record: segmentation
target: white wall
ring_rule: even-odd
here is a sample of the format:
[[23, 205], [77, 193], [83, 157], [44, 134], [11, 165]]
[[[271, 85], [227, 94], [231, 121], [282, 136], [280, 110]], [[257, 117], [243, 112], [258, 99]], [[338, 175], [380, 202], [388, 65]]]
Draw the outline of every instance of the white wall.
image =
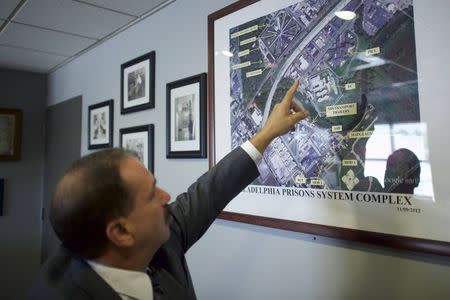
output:
[[[381, 299], [450, 299], [450, 289], [447, 282], [450, 277], [450, 260], [442, 257], [406, 252], [349, 242], [219, 220], [211, 228], [206, 235], [187, 255], [199, 299]], [[186, 160], [165, 158], [165, 139], [166, 133], [165, 110], [165, 83], [207, 71], [207, 15], [233, 2], [229, 0], [177, 0], [176, 2], [84, 55], [50, 75], [48, 106], [78, 95], [83, 95], [83, 132], [81, 154], [87, 154], [87, 106], [111, 98], [115, 100], [115, 118], [114, 145], [118, 145], [118, 133], [120, 128], [151, 123], [155, 123], [155, 174], [160, 185], [174, 196], [181, 192], [202, 173], [208, 169], [207, 159]], [[155, 109], [120, 116], [120, 64], [151, 50], [156, 50], [156, 105]], [[429, 2], [415, 0], [430, 7], [429, 14], [433, 13], [433, 4], [441, 19], [447, 17], [450, 6], [447, 1]], [[448, 27], [447, 19], [442, 23]]]

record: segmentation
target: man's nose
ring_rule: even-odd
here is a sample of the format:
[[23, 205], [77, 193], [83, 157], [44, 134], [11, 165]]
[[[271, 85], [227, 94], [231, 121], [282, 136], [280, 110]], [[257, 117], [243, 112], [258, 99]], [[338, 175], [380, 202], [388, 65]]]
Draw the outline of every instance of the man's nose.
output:
[[165, 204], [167, 204], [170, 200], [170, 196], [165, 190], [158, 188], [159, 190], [160, 197], [159, 197], [161, 201]]

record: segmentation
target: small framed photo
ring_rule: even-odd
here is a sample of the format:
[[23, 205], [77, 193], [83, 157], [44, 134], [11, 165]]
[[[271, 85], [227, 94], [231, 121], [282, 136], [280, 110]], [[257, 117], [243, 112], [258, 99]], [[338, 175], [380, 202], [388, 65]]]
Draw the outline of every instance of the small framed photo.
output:
[[206, 73], [202, 73], [191, 77], [168, 83], [166, 88], [167, 98], [166, 122], [167, 126], [167, 158], [206, 158]]
[[136, 152], [139, 159], [148, 169], [150, 171], [154, 174], [154, 125], [152, 124], [145, 125], [139, 126], [120, 129], [120, 147]]
[[21, 156], [21, 143], [22, 121], [22, 111], [17, 109], [8, 109], [0, 108], [0, 161], [9, 161], [20, 160]]
[[155, 52], [153, 51], [129, 61], [121, 65], [121, 114], [129, 113], [156, 107], [155, 106]]
[[108, 148], [113, 146], [113, 119], [114, 103], [113, 99], [92, 105], [88, 107], [88, 149], [95, 149]]

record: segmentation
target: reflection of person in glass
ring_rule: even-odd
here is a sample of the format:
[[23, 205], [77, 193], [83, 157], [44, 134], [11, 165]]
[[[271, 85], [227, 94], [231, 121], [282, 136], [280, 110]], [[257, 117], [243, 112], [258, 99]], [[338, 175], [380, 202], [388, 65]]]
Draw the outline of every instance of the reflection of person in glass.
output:
[[377, 192], [382, 192], [383, 188], [377, 178], [373, 176], [366, 176], [361, 179], [355, 186], [354, 190], [357, 191]]
[[386, 167], [384, 182], [384, 187], [386, 192], [395, 193], [401, 193], [414, 194], [414, 189], [419, 185], [420, 179], [420, 162], [416, 155], [411, 151], [404, 148], [402, 148], [395, 151], [388, 157]]

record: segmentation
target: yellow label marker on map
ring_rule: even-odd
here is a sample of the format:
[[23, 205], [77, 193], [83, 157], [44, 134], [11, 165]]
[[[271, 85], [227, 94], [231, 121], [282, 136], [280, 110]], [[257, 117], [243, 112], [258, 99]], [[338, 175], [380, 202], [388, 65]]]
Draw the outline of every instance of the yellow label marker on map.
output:
[[357, 166], [358, 164], [357, 160], [343, 160], [342, 163], [343, 166]]
[[311, 179], [311, 185], [322, 186], [324, 186], [324, 181], [320, 179]]
[[358, 138], [369, 138], [373, 133], [373, 131], [353, 131], [348, 133], [348, 137], [351, 138], [355, 139]]
[[353, 115], [357, 113], [357, 104], [355, 103], [349, 103], [347, 104], [338, 105], [330, 106], [326, 107], [326, 117], [335, 117], [340, 116]]
[[254, 26], [249, 27], [240, 31], [236, 32], [232, 34], [231, 33], [231, 38], [233, 38], [252, 32], [258, 30], [258, 25], [254, 25]]
[[345, 84], [345, 90], [352, 90], [356, 89], [356, 83], [349, 83]]
[[341, 132], [342, 130], [342, 125], [334, 125], [336, 126], [332, 126], [332, 132]]
[[255, 42], [257, 39], [256, 37], [252, 37], [252, 38], [247, 39], [240, 42], [240, 46], [241, 46]]
[[248, 49], [238, 52], [238, 57], [240, 57], [248, 55], [250, 52], [250, 51], [251, 50]]
[[250, 66], [251, 64], [251, 62], [249, 61], [248, 61], [232, 66], [233, 71], [234, 70], [239, 69]]
[[299, 175], [298, 174], [295, 178], [295, 183], [300, 184], [306, 184], [306, 178]]
[[262, 74], [262, 70], [260, 69], [257, 70], [249, 72], [246, 73], [246, 77], [248, 78], [260, 75]]
[[365, 52], [366, 56], [370, 56], [378, 54], [381, 52], [380, 49], [380, 47], [374, 47], [376, 48], [367, 49]]

